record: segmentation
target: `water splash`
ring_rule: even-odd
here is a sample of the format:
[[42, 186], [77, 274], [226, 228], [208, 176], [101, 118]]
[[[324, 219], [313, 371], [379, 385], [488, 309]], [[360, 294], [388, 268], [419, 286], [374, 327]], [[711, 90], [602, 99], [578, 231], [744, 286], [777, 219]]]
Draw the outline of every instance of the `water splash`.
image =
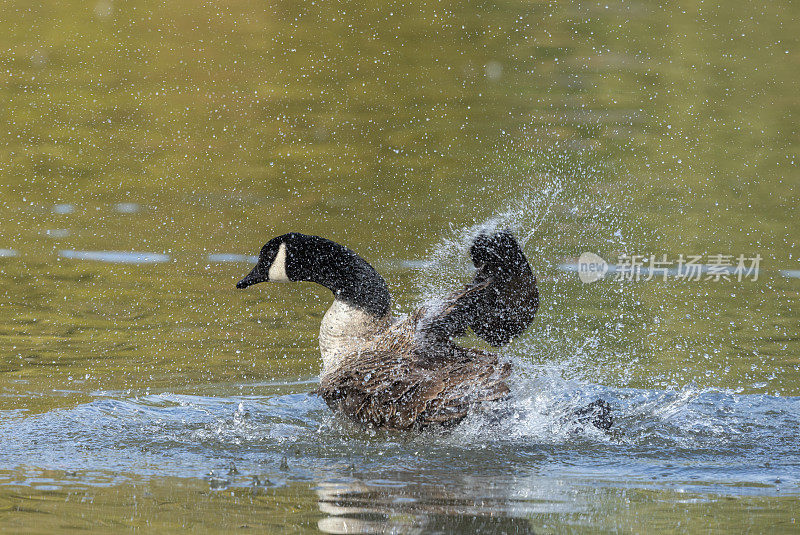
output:
[[553, 207], [563, 191], [557, 184], [553, 186], [526, 193], [519, 199], [515, 200], [490, 218], [475, 223], [465, 228], [450, 228], [448, 232], [427, 255], [424, 272], [420, 273], [420, 278], [417, 282], [420, 288], [423, 302], [434, 300], [463, 284], [463, 280], [472, 268], [469, 255], [469, 248], [478, 235], [507, 229], [515, 234], [523, 247], [534, 235], [552, 214]]
[[248, 263], [255, 264], [258, 260], [258, 256], [229, 253], [212, 253], [207, 256], [207, 261], [214, 263]]
[[[420, 289], [421, 304], [433, 309], [441, 298], [470, 280], [473, 272], [469, 254], [470, 245], [479, 234], [509, 229], [518, 237], [537, 275], [542, 304], [534, 324], [517, 341], [502, 349], [503, 357], [514, 361], [515, 373], [546, 363], [567, 379], [588, 382], [609, 381], [623, 387], [631, 379], [642, 352], [638, 344], [630, 342], [630, 330], [619, 318], [600, 310], [588, 318], [585, 309], [576, 308], [576, 298], [580, 297], [581, 289], [576, 276], [563, 269], [585, 250], [623, 249], [628, 241], [625, 229], [629, 229], [626, 202], [615, 189], [600, 187], [607, 172], [598, 162], [575, 162], [554, 149], [540, 165], [531, 171], [531, 175], [494, 215], [462, 228], [450, 228], [432, 250], [423, 270], [417, 272], [417, 284]], [[618, 287], [607, 285], [592, 289], [615, 310], [635, 310], [636, 292], [620, 292]]]
[[[417, 473], [445, 485], [462, 468], [478, 476], [501, 473], [557, 478], [564, 484], [579, 484], [588, 477], [611, 485], [664, 486], [691, 484], [722, 494], [741, 494], [754, 485], [775, 489], [779, 478], [781, 493], [800, 493], [800, 460], [796, 447], [800, 398], [746, 395], [727, 390], [689, 388], [681, 390], [616, 389], [567, 381], [553, 374], [515, 380], [512, 399], [494, 410], [474, 413], [453, 430], [432, 429], [414, 436], [366, 430], [332, 414], [318, 397], [308, 394], [217, 395], [213, 397], [168, 393], [131, 397], [109, 392], [88, 403], [38, 414], [0, 413], [0, 482], [18, 476], [23, 461], [29, 477], [36, 477], [37, 470], [60, 470], [77, 475], [85, 483], [106, 484], [108, 474], [134, 479], [166, 476], [214, 478], [217, 486], [248, 486], [255, 476], [264, 481], [327, 479], [358, 463], [350, 470], [381, 475], [388, 480], [396, 470]], [[614, 406], [617, 432], [609, 434], [575, 420], [574, 410], [599, 397]]]

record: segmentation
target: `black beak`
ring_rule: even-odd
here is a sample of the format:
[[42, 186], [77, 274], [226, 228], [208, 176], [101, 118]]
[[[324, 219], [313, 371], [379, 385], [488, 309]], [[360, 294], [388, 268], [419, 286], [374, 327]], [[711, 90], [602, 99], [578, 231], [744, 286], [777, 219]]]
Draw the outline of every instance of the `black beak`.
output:
[[242, 279], [236, 284], [236, 288], [243, 289], [250, 286], [261, 282], [265, 282], [269, 280], [268, 277], [261, 273], [260, 266], [257, 265], [249, 274]]

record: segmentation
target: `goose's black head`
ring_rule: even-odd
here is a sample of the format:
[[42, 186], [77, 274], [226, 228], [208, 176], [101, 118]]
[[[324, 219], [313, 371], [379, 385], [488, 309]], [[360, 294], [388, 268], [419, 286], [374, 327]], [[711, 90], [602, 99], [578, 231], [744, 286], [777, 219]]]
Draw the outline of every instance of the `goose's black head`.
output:
[[240, 289], [262, 282], [285, 282], [302, 280], [297, 265], [297, 258], [298, 246], [304, 236], [297, 233], [289, 233], [272, 239], [263, 246], [260, 252], [256, 266], [249, 274], [237, 283], [236, 287]]
[[380, 317], [388, 312], [390, 305], [390, 296], [385, 281], [367, 262], [350, 249], [325, 238], [297, 233], [289, 233], [272, 239], [262, 247], [255, 268], [235, 286], [241, 289], [262, 282], [282, 282], [307, 281], [323, 285], [331, 290], [336, 298]]

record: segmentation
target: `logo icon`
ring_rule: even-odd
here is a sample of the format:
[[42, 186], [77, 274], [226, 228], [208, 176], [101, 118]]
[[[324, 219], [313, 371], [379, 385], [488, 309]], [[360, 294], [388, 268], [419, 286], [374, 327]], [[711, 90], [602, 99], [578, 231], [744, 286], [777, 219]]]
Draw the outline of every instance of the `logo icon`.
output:
[[591, 252], [583, 252], [578, 259], [578, 275], [581, 281], [586, 284], [594, 282], [603, 278], [608, 270], [608, 263], [602, 258], [596, 254]]

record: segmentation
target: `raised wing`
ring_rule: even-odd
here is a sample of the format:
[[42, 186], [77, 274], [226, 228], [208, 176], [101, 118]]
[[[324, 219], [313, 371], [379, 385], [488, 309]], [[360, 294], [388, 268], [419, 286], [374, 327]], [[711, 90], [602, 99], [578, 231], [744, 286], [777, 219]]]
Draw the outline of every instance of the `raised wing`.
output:
[[483, 234], [478, 236], [471, 247], [470, 253], [477, 272], [473, 281], [463, 289], [453, 293], [427, 311], [422, 329], [428, 336], [443, 339], [462, 336], [469, 327], [480, 337], [494, 346], [501, 346], [522, 333], [533, 320], [539, 304], [539, 297], [535, 277], [529, 263], [517, 241], [509, 231], [502, 231], [491, 235]]

